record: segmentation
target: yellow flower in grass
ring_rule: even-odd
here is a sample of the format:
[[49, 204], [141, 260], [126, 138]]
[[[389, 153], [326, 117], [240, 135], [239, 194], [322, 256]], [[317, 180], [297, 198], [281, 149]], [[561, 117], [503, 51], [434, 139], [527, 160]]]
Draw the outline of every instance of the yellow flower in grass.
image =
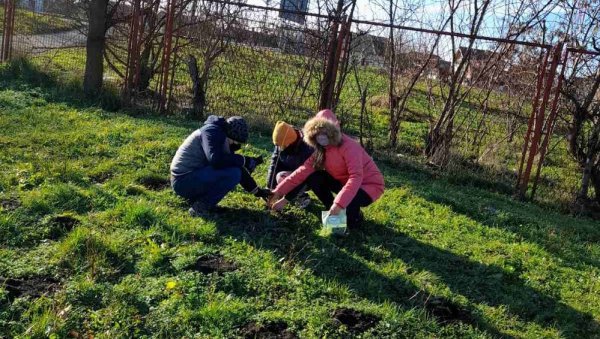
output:
[[176, 288], [177, 286], [177, 282], [172, 280], [166, 283], [166, 290], [172, 290]]

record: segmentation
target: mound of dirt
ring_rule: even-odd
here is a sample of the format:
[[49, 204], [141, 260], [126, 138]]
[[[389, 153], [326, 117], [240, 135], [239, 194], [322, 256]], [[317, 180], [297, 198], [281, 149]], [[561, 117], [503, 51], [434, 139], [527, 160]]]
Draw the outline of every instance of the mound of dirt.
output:
[[107, 181], [112, 178], [113, 174], [112, 172], [100, 172], [92, 174], [89, 177], [92, 183], [99, 184], [101, 184]]
[[55, 216], [50, 219], [50, 222], [55, 224], [61, 227], [66, 231], [71, 231], [74, 227], [75, 226], [81, 222], [73, 216], [66, 214], [63, 215], [59, 215]]
[[0, 199], [0, 205], [3, 210], [7, 211], [11, 211], [16, 210], [19, 206], [20, 208], [21, 204], [19, 200], [15, 198], [8, 198], [4, 199]]
[[0, 284], [8, 293], [9, 300], [13, 300], [16, 298], [29, 296], [36, 298], [46, 294], [51, 294], [57, 291], [60, 288], [59, 281], [52, 277], [46, 276], [33, 276], [31, 277], [15, 279], [17, 278], [6, 278], [0, 277]]
[[242, 327], [240, 331], [241, 336], [248, 339], [292, 339], [299, 338], [289, 330], [287, 324], [284, 322], [280, 321], [278, 322], [268, 323], [266, 324], [250, 323]]
[[51, 231], [48, 235], [48, 239], [55, 240], [59, 238], [72, 230], [77, 225], [81, 222], [73, 216], [69, 214], [62, 214], [51, 217], [47, 222], [52, 225]]
[[158, 191], [166, 188], [170, 186], [170, 180], [167, 178], [160, 177], [156, 176], [149, 176], [145, 177], [142, 177], [138, 179], [138, 183], [151, 190]]
[[238, 266], [233, 262], [226, 259], [220, 255], [212, 254], [210, 255], [205, 255], [198, 258], [194, 264], [190, 265], [187, 269], [196, 271], [200, 272], [204, 274], [217, 273], [222, 273], [234, 271], [238, 269]]
[[440, 324], [446, 324], [459, 322], [466, 323], [471, 323], [472, 321], [471, 315], [469, 311], [464, 309], [450, 301], [444, 298], [439, 297], [435, 297], [427, 300], [424, 304], [425, 309], [437, 319]]
[[380, 317], [371, 314], [367, 314], [351, 309], [345, 308], [341, 308], [334, 311], [332, 317], [337, 324], [344, 325], [352, 332], [363, 332], [373, 327], [381, 320]]

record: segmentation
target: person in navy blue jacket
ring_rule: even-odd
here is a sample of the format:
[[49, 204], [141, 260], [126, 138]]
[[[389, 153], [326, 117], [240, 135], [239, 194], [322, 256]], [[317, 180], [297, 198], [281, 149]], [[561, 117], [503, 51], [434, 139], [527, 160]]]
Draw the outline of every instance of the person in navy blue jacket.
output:
[[[272, 137], [275, 148], [272, 154], [270, 164], [267, 175], [267, 185], [269, 189], [274, 189], [277, 185], [281, 181], [304, 163], [312, 154], [314, 150], [302, 140], [302, 131], [283, 121], [278, 121], [275, 126]], [[310, 199], [305, 191], [307, 187], [301, 186], [287, 195], [291, 199], [295, 199], [299, 206], [304, 208], [310, 203]]]
[[170, 169], [171, 175], [171, 185], [176, 194], [188, 200], [192, 205], [189, 211], [192, 216], [202, 216], [212, 212], [218, 212], [217, 204], [239, 183], [246, 191], [266, 200], [269, 196], [269, 190], [259, 188], [251, 175], [255, 168], [262, 162], [262, 158], [242, 156], [235, 153], [248, 138], [248, 128], [244, 119], [237, 116], [226, 119], [213, 115], [208, 117], [203, 126], [189, 135], [179, 147], [171, 163]]

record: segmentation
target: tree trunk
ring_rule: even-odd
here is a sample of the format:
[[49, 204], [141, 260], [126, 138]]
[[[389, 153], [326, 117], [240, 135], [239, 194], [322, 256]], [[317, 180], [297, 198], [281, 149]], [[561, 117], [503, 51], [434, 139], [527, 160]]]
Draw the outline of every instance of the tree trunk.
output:
[[152, 44], [152, 40], [150, 40], [144, 44], [144, 48], [140, 54], [139, 67], [139, 81], [137, 85], [137, 91], [140, 93], [146, 91], [150, 85], [150, 82], [155, 73], [154, 70], [154, 66], [155, 60], [151, 60]]
[[594, 167], [592, 167], [591, 174], [591, 180], [593, 184], [595, 192], [595, 199], [598, 204], [600, 204], [600, 168]]
[[587, 199], [588, 197], [589, 186], [592, 173], [592, 162], [589, 156], [588, 156], [583, 167], [583, 172], [581, 188], [579, 192], [578, 197], [580, 199]]
[[102, 89], [103, 75], [103, 59], [105, 44], [105, 36], [106, 32], [108, 0], [92, 0], [89, 5], [88, 20], [89, 18], [88, 32], [86, 44], [86, 63], [84, 77], [84, 91], [88, 94], [96, 94]]
[[367, 92], [368, 84], [367, 87], [362, 91], [361, 96], [361, 100], [360, 121], [360, 143], [363, 148], [364, 146], [363, 137], [365, 120], [367, 99]]
[[202, 120], [204, 113], [204, 108], [206, 104], [206, 98], [207, 72], [201, 76], [199, 74], [196, 57], [189, 54], [187, 63], [189, 72], [192, 82], [193, 86], [192, 91], [193, 92], [192, 101], [193, 106], [192, 110], [194, 118], [198, 120]]

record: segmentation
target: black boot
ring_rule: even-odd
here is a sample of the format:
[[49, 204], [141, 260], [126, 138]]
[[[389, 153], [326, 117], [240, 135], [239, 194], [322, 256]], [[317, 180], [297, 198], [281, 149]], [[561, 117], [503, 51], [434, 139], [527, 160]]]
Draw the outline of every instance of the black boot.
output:
[[364, 221], [364, 216], [361, 210], [357, 215], [353, 217], [349, 217], [347, 220], [347, 224], [348, 230], [353, 231], [355, 231], [361, 229]]

